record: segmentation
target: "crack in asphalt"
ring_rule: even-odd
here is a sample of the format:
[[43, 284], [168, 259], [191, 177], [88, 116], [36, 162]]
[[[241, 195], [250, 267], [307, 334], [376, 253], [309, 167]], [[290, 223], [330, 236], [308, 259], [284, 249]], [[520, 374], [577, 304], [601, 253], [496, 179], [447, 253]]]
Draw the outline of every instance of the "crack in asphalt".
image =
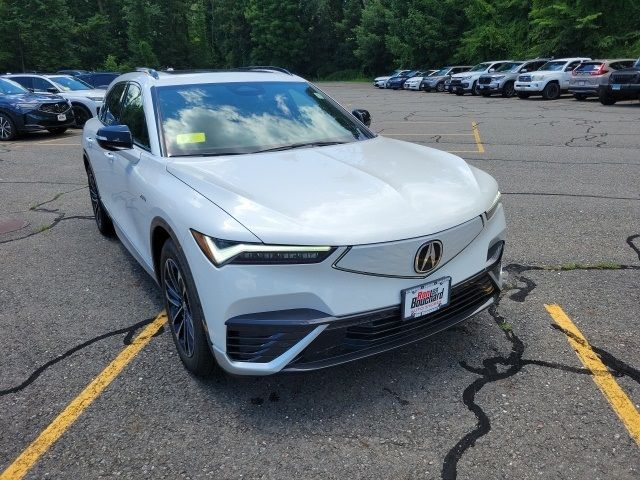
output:
[[[151, 318], [136, 323], [130, 326], [104, 333], [73, 347], [38, 367], [21, 383], [13, 387], [0, 390], [0, 396], [3, 396], [21, 391], [32, 383], [44, 372], [49, 368], [69, 357], [75, 353], [97, 342], [117, 335], [124, 334], [123, 341], [123, 345], [130, 345], [133, 339], [133, 336], [138, 329], [152, 322], [155, 318]], [[154, 336], [158, 336], [164, 332], [164, 327], [161, 327], [159, 331]]]
[[[446, 454], [442, 464], [441, 476], [442, 480], [455, 480], [457, 476], [457, 466], [463, 455], [471, 448], [475, 446], [477, 440], [490, 432], [491, 428], [490, 418], [475, 400], [475, 396], [485, 385], [514, 376], [526, 366], [533, 365], [577, 374], [592, 375], [596, 373], [586, 369], [543, 360], [523, 359], [526, 347], [523, 341], [514, 333], [510, 324], [498, 311], [501, 299], [512, 290], [516, 290], [507, 297], [521, 304], [537, 286], [536, 282], [522, 274], [528, 271], [549, 271], [549, 267], [530, 265], [510, 264], [503, 268], [515, 277], [516, 285], [507, 286], [496, 303], [489, 308], [488, 312], [511, 345], [511, 350], [508, 356], [495, 356], [482, 359], [482, 367], [472, 367], [464, 360], [459, 363], [463, 369], [481, 376], [464, 389], [462, 396], [463, 403], [475, 415], [477, 422], [475, 428], [463, 436]], [[613, 377], [627, 377], [640, 384], [640, 370], [624, 362], [602, 348], [590, 344], [591, 349], [596, 353]], [[639, 234], [628, 236], [626, 243], [637, 253], [640, 261], [640, 248], [634, 244], [634, 240], [640, 238]], [[551, 327], [581, 343], [585, 342], [551, 322]], [[638, 269], [640, 266], [626, 265], [616, 269]], [[498, 371], [498, 365], [508, 367], [502, 371]], [[579, 270], [591, 270], [596, 268], [575, 268]]]
[[0, 240], [0, 245], [21, 240], [43, 233], [50, 230], [63, 221], [74, 219], [79, 219], [86, 220], [95, 218], [91, 215], [79, 215], [67, 216], [66, 212], [56, 209], [43, 208], [43, 206], [48, 204], [58, 199], [67, 194], [82, 190], [89, 187], [86, 185], [81, 187], [67, 191], [58, 193], [54, 197], [50, 199], [30, 207], [28, 211], [52, 214], [57, 214], [57, 215], [50, 224], [42, 226], [37, 230], [22, 236], [5, 240]]

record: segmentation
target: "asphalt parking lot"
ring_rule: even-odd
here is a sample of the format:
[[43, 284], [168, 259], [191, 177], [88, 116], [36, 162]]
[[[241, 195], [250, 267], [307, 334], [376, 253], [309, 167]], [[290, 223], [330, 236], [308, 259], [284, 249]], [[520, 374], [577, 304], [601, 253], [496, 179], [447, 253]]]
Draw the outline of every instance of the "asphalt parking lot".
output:
[[[118, 241], [102, 238], [92, 219], [77, 129], [58, 136], [36, 135], [0, 146], [0, 302], [0, 373], [0, 478], [168, 478], [268, 478], [623, 479], [640, 478], [640, 338], [638, 334], [640, 306], [640, 104], [628, 101], [608, 108], [595, 101], [578, 102], [569, 97], [554, 102], [376, 90], [368, 84], [332, 83], [320, 86], [349, 108], [370, 109], [375, 132], [456, 153], [494, 176], [501, 186], [508, 224], [508, 246], [504, 257], [507, 287], [498, 306], [457, 327], [401, 350], [327, 370], [260, 378], [240, 378], [220, 374], [203, 381], [190, 376], [181, 365], [170, 336], [157, 319], [153, 337], [135, 343], [164, 308], [156, 286]], [[84, 390], [116, 358], [111, 384]], [[130, 352], [130, 364], [118, 356]]]

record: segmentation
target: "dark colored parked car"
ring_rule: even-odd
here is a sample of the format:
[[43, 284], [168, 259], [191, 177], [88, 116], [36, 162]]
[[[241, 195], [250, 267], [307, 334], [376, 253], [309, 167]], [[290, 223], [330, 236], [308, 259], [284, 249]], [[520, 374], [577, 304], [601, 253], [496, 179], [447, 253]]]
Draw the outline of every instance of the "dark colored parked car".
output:
[[602, 104], [607, 105], [612, 105], [621, 100], [640, 99], [640, 57], [632, 68], [617, 70], [611, 74], [609, 78], [609, 84], [600, 86], [599, 97]]
[[74, 125], [75, 121], [71, 105], [68, 101], [60, 96], [44, 94], [33, 94], [17, 83], [5, 78], [0, 78], [0, 141], [6, 141], [14, 139], [19, 133], [46, 130], [52, 133], [57, 134], [63, 133], [68, 128]]
[[82, 74], [86, 74], [90, 73], [90, 72], [86, 70], [76, 69], [61, 69], [63, 70], [58, 70], [57, 73], [62, 74], [74, 76], [74, 77]]
[[402, 89], [404, 84], [408, 79], [418, 75], [421, 72], [418, 70], [413, 70], [401, 73], [396, 76], [391, 77], [387, 82], [386, 88], [390, 88], [395, 90]]
[[115, 72], [92, 72], [75, 76], [77, 78], [97, 89], [107, 89], [111, 82], [122, 74]]

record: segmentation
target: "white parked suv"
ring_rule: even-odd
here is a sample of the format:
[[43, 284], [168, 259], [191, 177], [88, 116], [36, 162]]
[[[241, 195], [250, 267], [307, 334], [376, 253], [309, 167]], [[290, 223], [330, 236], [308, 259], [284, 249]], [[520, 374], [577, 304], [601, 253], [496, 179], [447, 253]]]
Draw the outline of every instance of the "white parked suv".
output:
[[250, 375], [317, 369], [358, 359], [417, 341], [462, 321], [492, 305], [500, 294], [505, 221], [496, 180], [454, 155], [428, 147], [379, 136], [369, 130], [370, 117], [366, 109], [349, 112], [306, 80], [274, 67], [255, 67], [219, 72], [183, 73], [134, 72], [119, 77], [110, 87], [100, 117], [88, 120], [83, 131], [83, 158], [88, 178], [90, 199], [99, 231], [116, 235], [161, 288], [172, 336], [183, 365], [196, 374], [207, 374], [215, 364], [232, 373]]
[[559, 98], [562, 92], [568, 91], [569, 85], [573, 70], [583, 62], [591, 60], [590, 58], [584, 57], [574, 57], [551, 60], [546, 63], [537, 71], [519, 75], [514, 85], [518, 98], [525, 99], [532, 95], [541, 95], [545, 99], [550, 100]]
[[480, 95], [479, 83], [478, 80], [483, 74], [492, 73], [503, 65], [513, 62], [510, 60], [504, 60], [502, 61], [496, 61], [484, 62], [476, 65], [468, 71], [452, 75], [449, 86], [450, 93], [455, 93], [458, 95], [463, 95], [466, 93], [472, 93], [472, 95]]
[[48, 75], [26, 74], [10, 74], [4, 76], [18, 83], [29, 90], [36, 93], [50, 93], [59, 95], [71, 102], [77, 126], [81, 127], [90, 118], [95, 117], [98, 113], [103, 101], [105, 93], [105, 89], [96, 89], [84, 82], [69, 75], [56, 74]]

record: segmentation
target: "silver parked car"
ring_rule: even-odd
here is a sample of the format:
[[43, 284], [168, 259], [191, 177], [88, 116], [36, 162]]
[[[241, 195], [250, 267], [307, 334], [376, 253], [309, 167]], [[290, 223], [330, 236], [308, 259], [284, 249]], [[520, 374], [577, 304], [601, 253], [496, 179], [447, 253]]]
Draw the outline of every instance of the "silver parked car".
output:
[[635, 59], [615, 59], [611, 60], [598, 60], [586, 61], [573, 70], [571, 79], [569, 81], [569, 92], [578, 100], [583, 100], [590, 96], [598, 96], [600, 85], [607, 85], [609, 82], [609, 78], [612, 72], [618, 70], [631, 67], [635, 64]]
[[488, 73], [480, 76], [478, 80], [478, 89], [483, 96], [489, 96], [494, 93], [499, 93], [504, 97], [511, 97], [515, 95], [515, 91], [514, 84], [519, 74], [535, 71], [548, 61], [548, 59], [532, 59], [534, 60], [510, 62], [505, 64], [498, 68], [492, 73]]
[[446, 66], [429, 76], [424, 78], [419, 88], [427, 92], [434, 91], [441, 92], [445, 90], [445, 85], [446, 81], [450, 80], [451, 76], [452, 75], [465, 72], [471, 69], [471, 66]]

